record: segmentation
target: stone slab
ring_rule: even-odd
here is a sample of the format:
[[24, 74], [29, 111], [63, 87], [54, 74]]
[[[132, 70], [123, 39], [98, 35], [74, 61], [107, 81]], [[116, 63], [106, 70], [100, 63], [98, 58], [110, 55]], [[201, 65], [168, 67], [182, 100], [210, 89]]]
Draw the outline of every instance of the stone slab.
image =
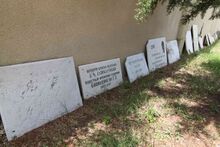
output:
[[139, 53], [141, 54], [137, 54], [132, 56], [127, 57], [126, 60], [125, 65], [128, 76], [130, 83], [131, 83], [138, 79], [139, 78], [143, 77], [149, 74], [149, 72], [146, 61], [144, 53]]
[[0, 109], [1, 115], [5, 130], [8, 140], [11, 140], [21, 136], [26, 133], [47, 123], [65, 114], [73, 111], [83, 105], [79, 89], [79, 87], [75, 70], [73, 58], [69, 57], [65, 58], [43, 61], [8, 66], [0, 67]]
[[215, 33], [213, 35], [214, 40], [217, 41], [218, 39], [218, 35], [219, 34]]
[[208, 34], [208, 36], [210, 44], [213, 44], [215, 41], [212, 35], [210, 34]]
[[201, 37], [199, 37], [199, 45], [202, 50], [204, 47], [203, 42], [203, 38]]
[[79, 66], [80, 79], [81, 83], [82, 90], [84, 99], [88, 99], [89, 98], [97, 95], [102, 93], [106, 91], [114, 88], [120, 85], [123, 81], [121, 67], [120, 59], [118, 58], [116, 59], [115, 59], [99, 62], [85, 65]]
[[206, 34], [205, 37], [205, 42], [207, 46], [210, 46], [210, 42], [208, 34]]
[[169, 41], [167, 44], [167, 48], [168, 60], [169, 64], [175, 63], [176, 62], [180, 59], [180, 55], [178, 45], [177, 40], [172, 40], [174, 41]]
[[192, 28], [192, 30], [193, 34], [192, 32], [193, 36], [193, 43], [194, 51], [199, 51], [199, 37], [198, 26], [197, 25], [193, 25]]
[[167, 61], [166, 44], [166, 38], [164, 37], [162, 38], [152, 39], [148, 41], [148, 43], [146, 45], [147, 59], [148, 63], [149, 71], [152, 71], [151, 72], [156, 70], [157, 69], [161, 68], [168, 65]]
[[186, 49], [188, 54], [192, 54], [194, 52], [193, 49], [193, 44], [191, 31], [187, 31], [186, 33], [186, 37], [185, 44], [186, 42], [185, 46], [186, 44]]

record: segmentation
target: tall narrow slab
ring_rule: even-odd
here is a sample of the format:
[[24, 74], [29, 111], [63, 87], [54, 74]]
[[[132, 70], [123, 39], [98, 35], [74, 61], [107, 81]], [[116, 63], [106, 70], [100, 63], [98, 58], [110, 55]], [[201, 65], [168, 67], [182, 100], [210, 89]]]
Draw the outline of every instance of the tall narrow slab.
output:
[[193, 52], [193, 47], [192, 36], [191, 31], [187, 31], [186, 34], [186, 38], [185, 42], [186, 48], [188, 54], [192, 54], [194, 51]]
[[203, 38], [201, 37], [199, 37], [199, 45], [202, 50], [204, 47], [203, 42]]
[[180, 59], [180, 55], [178, 45], [177, 40], [172, 40], [174, 41], [170, 41], [167, 43], [167, 47], [168, 59], [169, 64], [171, 64], [179, 60]]
[[73, 111], [81, 106], [82, 106], [82, 100], [80, 94], [79, 88], [74, 65], [73, 59], [71, 58], [66, 58], [51, 60], [30, 63], [14, 65], [10, 66], [0, 67], [0, 110], [4, 126], [8, 140], [11, 140], [24, 134], [36, 128], [65, 114]]
[[192, 30], [193, 34], [192, 32], [193, 36], [193, 43], [194, 51], [199, 51], [199, 40], [198, 27], [197, 25], [193, 25], [192, 28]]
[[205, 44], [208, 46], [210, 46], [211, 43], [210, 42], [208, 34], [206, 34], [205, 37]]
[[83, 95], [84, 98], [87, 99], [91, 97], [95, 96], [106, 91], [116, 87], [120, 85], [123, 81], [122, 76], [120, 59], [118, 57], [117, 59], [113, 59], [111, 60], [94, 63], [80, 66], [79, 67], [80, 78]]
[[149, 74], [149, 72], [146, 61], [144, 53], [139, 53], [141, 54], [137, 54], [132, 56], [127, 57], [126, 60], [125, 65], [128, 76], [130, 83], [134, 82], [136, 80], [141, 77], [143, 77]]
[[147, 58], [149, 69], [151, 72], [157, 70], [155, 69], [161, 68], [165, 66], [167, 66], [167, 61], [166, 44], [166, 38], [159, 38], [155, 39], [149, 40], [146, 46]]

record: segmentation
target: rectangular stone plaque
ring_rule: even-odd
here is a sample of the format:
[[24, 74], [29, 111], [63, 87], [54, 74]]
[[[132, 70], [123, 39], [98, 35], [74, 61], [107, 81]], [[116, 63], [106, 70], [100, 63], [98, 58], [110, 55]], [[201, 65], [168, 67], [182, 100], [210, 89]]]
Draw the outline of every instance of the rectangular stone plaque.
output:
[[83, 95], [84, 98], [87, 99], [91, 97], [95, 96], [106, 91], [114, 88], [120, 85], [123, 81], [121, 69], [121, 65], [120, 60], [118, 57], [117, 59], [115, 59], [99, 62], [85, 65], [79, 66], [79, 71], [81, 84]]
[[77, 79], [74, 64], [73, 57], [67, 57], [69, 58], [64, 58], [30, 63], [22, 64], [0, 67], [0, 109], [1, 115], [5, 130], [8, 140], [11, 140], [17, 137], [19, 137], [28, 132], [67, 113], [71, 112], [83, 105], [80, 93]]
[[186, 34], [186, 38], [185, 42], [186, 48], [188, 54], [192, 54], [194, 51], [193, 52], [193, 47], [192, 36], [191, 31], [187, 31]]
[[199, 51], [199, 40], [198, 36], [199, 38], [198, 30], [198, 26], [197, 25], [193, 25], [192, 28], [192, 33], [193, 31], [192, 35], [193, 33], [193, 41], [194, 51]]
[[177, 40], [172, 40], [174, 41], [170, 41], [167, 43], [167, 47], [168, 59], [169, 64], [171, 64], [179, 60], [180, 59], [180, 55], [178, 45]]
[[162, 38], [160, 38], [149, 40], [146, 46], [147, 58], [149, 69], [151, 72], [157, 70], [155, 69], [161, 68], [165, 66], [167, 66], [167, 61], [166, 44], [166, 38], [164, 37]]
[[149, 74], [149, 72], [146, 61], [144, 53], [139, 53], [141, 54], [137, 54], [132, 56], [127, 57], [126, 60], [125, 65], [128, 76], [130, 83], [134, 82], [136, 80], [141, 77], [143, 77]]
[[204, 48], [203, 43], [203, 38], [201, 37], [199, 37], [199, 45], [202, 50]]

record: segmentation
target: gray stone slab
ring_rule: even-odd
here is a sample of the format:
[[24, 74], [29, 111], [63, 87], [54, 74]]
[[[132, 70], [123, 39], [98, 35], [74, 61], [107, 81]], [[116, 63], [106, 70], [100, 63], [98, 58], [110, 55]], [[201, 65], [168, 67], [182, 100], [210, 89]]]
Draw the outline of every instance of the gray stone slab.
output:
[[197, 25], [193, 25], [192, 28], [192, 30], [193, 34], [192, 32], [193, 36], [193, 43], [194, 51], [199, 51], [199, 40], [198, 27]]
[[139, 53], [141, 54], [137, 54], [132, 56], [127, 57], [126, 60], [125, 65], [128, 76], [130, 83], [131, 83], [138, 79], [139, 78], [143, 77], [149, 74], [149, 72], [146, 61], [144, 53]]
[[81, 83], [82, 90], [84, 99], [88, 99], [89, 98], [97, 95], [102, 93], [106, 91], [114, 88], [120, 85], [123, 81], [121, 69], [121, 65], [120, 60], [118, 57], [117, 59], [115, 59], [99, 62], [85, 65], [79, 66], [80, 79]]
[[5, 130], [8, 140], [11, 140], [17, 137], [19, 137], [28, 132], [67, 113], [71, 112], [83, 105], [80, 93], [77, 79], [74, 64], [73, 57], [65, 58], [22, 64], [0, 67], [0, 109], [1, 115]]
[[199, 37], [199, 45], [202, 50], [204, 47], [203, 42], [203, 38], [201, 37]]
[[164, 37], [162, 38], [160, 38], [149, 40], [146, 46], [147, 57], [148, 65], [149, 69], [151, 72], [156, 70], [157, 69], [161, 68], [165, 66], [167, 66], [167, 61], [166, 44], [166, 38]]
[[193, 44], [191, 31], [187, 31], [186, 34], [186, 38], [185, 42], [186, 48], [188, 54], [192, 54], [194, 52], [193, 49]]
[[174, 41], [169, 41], [167, 44], [167, 48], [168, 60], [169, 64], [170, 64], [174, 63], [180, 59], [180, 55], [178, 45], [177, 40], [172, 40]]

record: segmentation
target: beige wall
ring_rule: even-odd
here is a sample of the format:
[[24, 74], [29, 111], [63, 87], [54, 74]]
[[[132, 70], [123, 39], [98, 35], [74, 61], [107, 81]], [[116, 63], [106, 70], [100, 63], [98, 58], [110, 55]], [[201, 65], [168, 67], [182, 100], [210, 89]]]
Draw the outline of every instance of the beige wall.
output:
[[[0, 0], [0, 65], [5, 65], [48, 59], [69, 56], [73, 56], [77, 65], [83, 64], [120, 57], [123, 61], [126, 56], [144, 51], [145, 43], [148, 39], [164, 36], [169, 40], [177, 38], [181, 13], [177, 11], [168, 16], [166, 12], [166, 5], [159, 5], [155, 12], [145, 23], [139, 24], [134, 18], [134, 12], [136, 0]], [[217, 27], [216, 23], [212, 23], [206, 28], [206, 31], [210, 31], [215, 27]]]
[[145, 51], [144, 50], [144, 46], [147, 39], [163, 36], [167, 37], [167, 39], [174, 39], [177, 37], [180, 12], [167, 15], [165, 6], [159, 6], [156, 10], [154, 14], [150, 17], [146, 23], [140, 24], [134, 19], [134, 12], [136, 0], [18, 0], [14, 1], [6, 0], [0, 0], [0, 65], [5, 65], [32, 61], [48, 59], [69, 56], [73, 56], [77, 65], [82, 64], [119, 57], [123, 60], [126, 56]]

